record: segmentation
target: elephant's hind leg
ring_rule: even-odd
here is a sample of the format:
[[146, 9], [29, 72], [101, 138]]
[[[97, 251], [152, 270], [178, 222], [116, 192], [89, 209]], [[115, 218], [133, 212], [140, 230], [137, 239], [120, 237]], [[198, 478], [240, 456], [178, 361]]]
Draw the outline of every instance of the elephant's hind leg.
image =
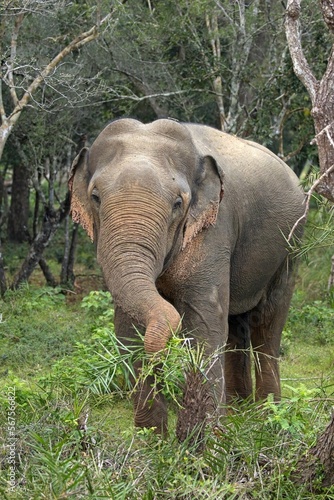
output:
[[249, 322], [251, 330], [251, 339], [255, 361], [256, 395], [257, 400], [265, 399], [269, 394], [273, 394], [277, 401], [280, 397], [281, 392], [280, 385], [279, 360], [281, 336], [283, 328], [287, 318], [290, 303], [293, 291], [294, 281], [294, 273], [290, 259], [286, 260], [277, 272], [268, 290], [266, 295], [260, 302], [257, 307], [250, 312], [250, 317]]
[[250, 314], [246, 313], [236, 316], [229, 316], [229, 333], [225, 356], [225, 372], [226, 382], [227, 402], [230, 403], [235, 399], [239, 400], [249, 398], [252, 394], [251, 366], [250, 353], [250, 331], [248, 322]]

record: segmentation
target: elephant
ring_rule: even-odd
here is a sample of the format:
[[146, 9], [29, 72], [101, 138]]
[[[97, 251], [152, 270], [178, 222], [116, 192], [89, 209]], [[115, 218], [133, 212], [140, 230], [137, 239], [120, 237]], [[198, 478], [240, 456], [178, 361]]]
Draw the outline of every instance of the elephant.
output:
[[[84, 228], [96, 246], [97, 259], [115, 304], [115, 332], [119, 338], [130, 343], [136, 340], [138, 329], [144, 333], [144, 347], [147, 354], [164, 350], [172, 332], [181, 327], [190, 333], [194, 341], [204, 343], [206, 356], [216, 356], [207, 375], [213, 397], [212, 414], [221, 415], [225, 406], [235, 398], [241, 400], [251, 397], [262, 400], [271, 394], [280, 399], [279, 351], [282, 331], [286, 320], [293, 291], [296, 265], [287, 238], [292, 228], [297, 239], [301, 238], [305, 196], [293, 171], [271, 151], [256, 143], [236, 137], [205, 125], [184, 123], [171, 119], [159, 119], [147, 124], [131, 118], [120, 118], [107, 125], [89, 148], [83, 148], [74, 160], [69, 180], [72, 219]], [[138, 427], [154, 427], [158, 433], [167, 433], [167, 409], [165, 399], [161, 392], [154, 392], [149, 376], [139, 387], [134, 398], [134, 422]], [[255, 383], [253, 389], [250, 347], [256, 352]]]

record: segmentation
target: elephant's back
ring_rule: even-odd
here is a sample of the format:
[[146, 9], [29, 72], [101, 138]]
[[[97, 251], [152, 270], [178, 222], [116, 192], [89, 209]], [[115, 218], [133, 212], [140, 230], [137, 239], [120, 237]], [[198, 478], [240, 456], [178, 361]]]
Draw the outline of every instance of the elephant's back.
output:
[[193, 140], [196, 146], [202, 154], [206, 154], [213, 155], [220, 163], [226, 174], [233, 174], [233, 172], [246, 178], [255, 174], [260, 175], [262, 170], [275, 169], [274, 175], [281, 177], [287, 177], [288, 182], [297, 187], [300, 192], [298, 178], [289, 166], [270, 150], [263, 146], [255, 142], [243, 139], [210, 127], [202, 125], [188, 124], [186, 126], [190, 132]]
[[295, 220], [303, 213], [304, 194], [300, 186], [299, 179], [289, 166], [271, 151], [257, 143], [245, 140], [210, 127], [200, 125], [190, 124], [187, 127], [198, 150], [201, 155], [212, 155], [224, 173], [225, 193], [228, 197], [229, 192], [234, 199], [240, 201], [246, 200], [246, 208], [249, 209], [251, 204], [260, 205], [262, 210], [268, 210], [268, 215], [274, 212], [279, 213], [281, 217], [285, 217], [288, 222]]

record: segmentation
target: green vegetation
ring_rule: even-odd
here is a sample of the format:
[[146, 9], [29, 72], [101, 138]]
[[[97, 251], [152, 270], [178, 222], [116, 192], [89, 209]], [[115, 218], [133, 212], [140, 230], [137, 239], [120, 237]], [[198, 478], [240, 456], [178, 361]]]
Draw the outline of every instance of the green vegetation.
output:
[[[318, 174], [311, 99], [294, 73], [284, 33], [285, 3], [272, 1], [219, 2], [211, 0], [148, 1], [138, 2], [114, 1], [8, 0], [0, 3], [1, 32], [0, 229], [0, 294], [0, 337], [0, 495], [1, 499], [189, 499], [281, 499], [334, 498], [334, 491], [323, 491], [316, 495], [294, 481], [296, 463], [307, 453], [330, 418], [334, 399], [334, 295], [326, 290], [333, 247], [333, 211], [320, 204], [312, 211], [303, 249], [296, 290], [282, 340], [281, 363], [283, 398], [279, 405], [269, 400], [260, 406], [250, 401], [235, 408], [214, 428], [207, 426], [203, 453], [196, 450], [190, 441], [179, 444], [175, 437], [175, 424], [186, 367], [201, 365], [201, 352], [189, 352], [181, 339], [173, 338], [163, 359], [164, 391], [170, 402], [170, 436], [163, 441], [150, 430], [133, 429], [131, 373], [134, 357], [145, 359], [141, 341], [133, 352], [119, 345], [113, 332], [113, 308], [96, 265], [93, 247], [79, 228], [74, 284], [70, 264], [63, 280], [59, 267], [75, 246], [76, 234], [69, 221], [66, 198], [68, 174], [72, 161], [80, 147], [90, 143], [110, 120], [127, 115], [146, 122], [166, 116], [181, 120], [208, 124], [264, 144], [287, 161], [310, 186]], [[332, 38], [312, 0], [303, 0], [302, 31], [304, 54], [319, 82], [329, 61]], [[69, 43], [95, 25], [99, 27], [100, 38], [71, 52], [29, 92], [30, 85]], [[41, 271], [34, 271], [26, 285], [27, 274], [22, 273], [14, 292], [9, 289], [22, 265], [31, 272], [43, 256], [58, 287], [46, 287]], [[156, 358], [147, 363], [143, 376], [153, 370]], [[322, 472], [320, 468], [314, 490], [321, 487]], [[108, 26], [100, 21], [111, 12]]]
[[[181, 339], [173, 338], [162, 362], [164, 366], [165, 392], [170, 401], [170, 436], [164, 440], [156, 436], [152, 430], [138, 430], [133, 428], [130, 375], [134, 357], [144, 357], [142, 343], [133, 351], [121, 350], [113, 331], [113, 311], [109, 292], [81, 290], [81, 294], [65, 293], [62, 289], [25, 285], [15, 292], [8, 291], [1, 304], [0, 342], [0, 404], [2, 421], [7, 422], [12, 400], [10, 396], [15, 391], [15, 489], [10, 489], [10, 433], [6, 424], [1, 427], [0, 433], [4, 446], [1, 452], [0, 496], [9, 499], [110, 498], [114, 499], [235, 498], [315, 498], [292, 479], [297, 462], [315, 442], [317, 436], [328, 423], [334, 399], [334, 318], [333, 297], [328, 294], [326, 288], [330, 262], [330, 249], [317, 248], [307, 254], [307, 259], [302, 260], [290, 314], [283, 335], [281, 364], [283, 397], [278, 405], [269, 400], [262, 406], [249, 402], [235, 408], [213, 430], [208, 424], [204, 452], [198, 452], [190, 442], [178, 443], [174, 432], [176, 416], [185, 369], [191, 363], [197, 366], [201, 361], [200, 352], [190, 354]], [[316, 498], [334, 498], [334, 491], [322, 491]], [[154, 359], [143, 374], [153, 371]], [[88, 250], [83, 245], [84, 261]]]

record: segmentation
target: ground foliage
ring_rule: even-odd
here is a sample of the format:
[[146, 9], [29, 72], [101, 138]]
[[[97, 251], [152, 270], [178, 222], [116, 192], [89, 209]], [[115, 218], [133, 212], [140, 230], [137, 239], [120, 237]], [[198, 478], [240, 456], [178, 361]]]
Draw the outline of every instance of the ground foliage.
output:
[[[134, 357], [145, 356], [140, 342], [134, 352], [121, 352], [113, 332], [111, 299], [108, 291], [90, 292], [78, 278], [78, 297], [63, 290], [25, 285], [15, 292], [8, 292], [1, 304], [2, 320], [0, 325], [1, 345], [0, 351], [1, 367], [0, 374], [2, 421], [6, 422], [8, 407], [8, 387], [15, 387], [16, 407], [16, 486], [14, 492], [10, 492], [8, 480], [9, 467], [6, 445], [1, 450], [1, 497], [6, 498], [111, 498], [115, 499], [196, 498], [314, 498], [305, 484], [296, 484], [295, 477], [297, 462], [304, 457], [328, 423], [334, 401], [333, 354], [333, 299], [326, 291], [326, 272], [319, 269], [319, 263], [326, 263], [326, 251], [317, 249], [308, 254], [308, 261], [301, 263], [297, 290], [294, 296], [290, 317], [283, 334], [282, 359], [283, 399], [279, 405], [269, 399], [262, 407], [250, 401], [234, 408], [226, 417], [213, 427], [208, 423], [205, 434], [201, 433], [202, 451], [190, 438], [180, 444], [175, 435], [176, 418], [181, 400], [181, 390], [187, 366], [200, 366], [201, 354], [190, 357], [183, 339], [172, 339], [163, 362], [165, 391], [170, 407], [170, 436], [163, 441], [150, 430], [134, 430], [132, 420], [132, 409], [129, 393], [132, 388], [129, 377]], [[318, 463], [312, 485], [319, 498], [334, 498], [332, 489], [322, 489], [323, 469]], [[0, 431], [4, 445], [8, 439], [7, 426], [2, 425]], [[146, 374], [152, 373], [154, 364], [147, 368]], [[85, 251], [79, 260], [86, 260]]]
[[[74, 498], [152, 499], [197, 498], [315, 498], [306, 485], [295, 483], [296, 464], [306, 456], [329, 421], [334, 398], [333, 359], [333, 294], [326, 292], [333, 244], [332, 220], [328, 206], [317, 205], [311, 216], [302, 252], [302, 262], [288, 322], [284, 330], [281, 355], [283, 398], [278, 406], [269, 399], [261, 408], [253, 402], [234, 408], [220, 424], [201, 429], [202, 450], [189, 439], [180, 444], [174, 436], [186, 369], [195, 365], [182, 340], [173, 339], [164, 362], [164, 391], [170, 402], [170, 436], [163, 441], [150, 430], [133, 429], [129, 379], [134, 355], [143, 356], [141, 344], [135, 352], [121, 351], [113, 332], [113, 314], [109, 295], [97, 270], [93, 249], [80, 231], [75, 289], [45, 287], [39, 271], [16, 291], [8, 291], [0, 304], [0, 399], [1, 417], [0, 492], [2, 498]], [[24, 165], [38, 189], [31, 191], [28, 229], [32, 235], [37, 231], [44, 214], [43, 195], [48, 206], [51, 192], [56, 209], [66, 193], [66, 177], [79, 140], [84, 134], [90, 143], [105, 123], [116, 117], [128, 115], [147, 121], [164, 116], [219, 126], [219, 114], [213, 84], [218, 76], [222, 78], [222, 95], [226, 114], [233, 108], [230, 124], [239, 135], [257, 140], [290, 161], [294, 169], [310, 182], [317, 162], [314, 146], [309, 145], [313, 132], [309, 98], [293, 73], [283, 34], [283, 6], [277, 2], [260, 2], [259, 16], [249, 7], [240, 18], [242, 2], [193, 1], [157, 2], [115, 2], [115, 22], [99, 41], [75, 53], [43, 86], [24, 113], [7, 143], [0, 169], [1, 181], [10, 182], [14, 167]], [[19, 37], [17, 91], [29, 80], [57, 49], [96, 19], [99, 4], [107, 12], [109, 2], [29, 2], [4, 2], [1, 9], [26, 7], [30, 9]], [[315, 11], [313, 1], [303, 1], [303, 38], [306, 54], [316, 75], [322, 74], [330, 46], [319, 11]], [[15, 487], [12, 492], [9, 485], [8, 432], [9, 390], [15, 387]], [[11, 280], [29, 248], [4, 242], [4, 269]], [[56, 277], [64, 254], [63, 230], [44, 253]], [[14, 18], [7, 13], [2, 28], [2, 69], [6, 71]], [[218, 15], [221, 58], [213, 56], [207, 17]], [[333, 489], [323, 489], [323, 471], [319, 463], [311, 483], [319, 498], [334, 498]], [[0, 225], [4, 236], [8, 209], [8, 191], [0, 192]], [[238, 63], [250, 38], [253, 44], [248, 61], [241, 67]], [[50, 190], [50, 165], [55, 167], [54, 186]], [[4, 105], [9, 106], [10, 93], [4, 84]], [[232, 92], [234, 82], [239, 82], [237, 94]], [[42, 15], [35, 13], [49, 5]], [[237, 95], [238, 106], [232, 106]]]

